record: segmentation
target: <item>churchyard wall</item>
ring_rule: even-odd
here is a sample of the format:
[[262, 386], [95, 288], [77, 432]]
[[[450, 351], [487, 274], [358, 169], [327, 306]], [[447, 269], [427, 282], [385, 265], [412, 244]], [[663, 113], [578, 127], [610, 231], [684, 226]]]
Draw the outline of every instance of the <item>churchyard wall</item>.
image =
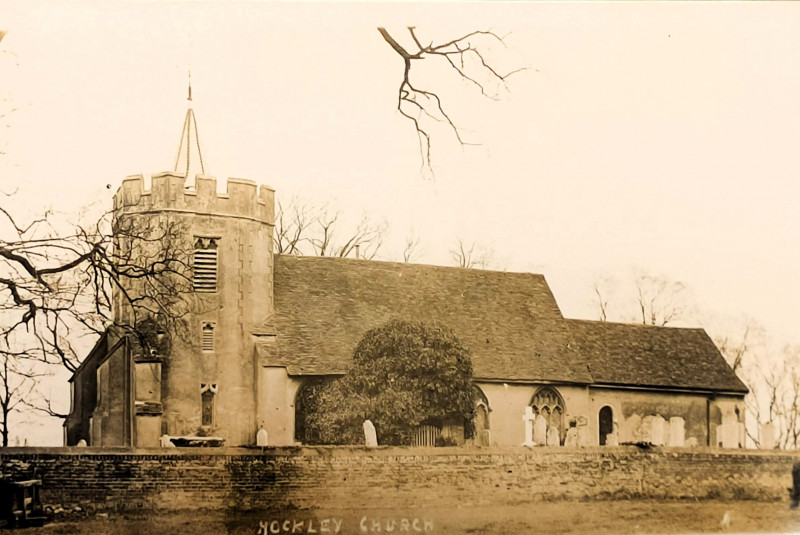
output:
[[10, 480], [42, 479], [42, 501], [67, 507], [81, 506], [98, 510], [139, 511], [193, 509], [277, 510], [321, 508], [428, 507], [479, 504], [512, 504], [544, 500], [653, 499], [748, 499], [769, 501], [787, 499], [786, 487], [791, 486], [791, 467], [800, 454], [770, 451], [658, 448], [644, 450], [632, 446], [601, 448], [374, 448], [309, 447], [255, 449], [159, 450], [116, 451], [87, 448], [5, 448], [0, 454], [0, 474]]

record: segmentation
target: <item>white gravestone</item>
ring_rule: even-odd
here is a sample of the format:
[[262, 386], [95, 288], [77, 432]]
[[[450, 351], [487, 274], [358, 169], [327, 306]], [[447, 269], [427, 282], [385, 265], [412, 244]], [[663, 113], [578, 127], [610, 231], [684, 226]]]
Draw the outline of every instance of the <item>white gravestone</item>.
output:
[[533, 421], [535, 420], [535, 416], [533, 413], [532, 407], [529, 406], [525, 408], [525, 413], [522, 418], [524, 423], [525, 436], [525, 440], [522, 445], [525, 446], [534, 446], [533, 437]]
[[589, 445], [589, 437], [588, 418], [581, 416], [577, 418], [577, 445], [580, 447], [584, 447]]
[[82, 439], [77, 443], [76, 447], [87, 447], [87, 443], [86, 440]]
[[566, 433], [565, 442], [565, 447], [576, 447], [578, 443], [578, 432], [576, 427], [569, 427]]
[[760, 441], [759, 446], [762, 449], [768, 449], [770, 450], [775, 448], [776, 444], [775, 428], [773, 422], [768, 422], [761, 425]]
[[670, 418], [669, 422], [670, 430], [670, 438], [669, 445], [675, 447], [684, 447], [685, 443], [685, 422], [683, 418], [675, 416]]
[[547, 422], [545, 418], [541, 413], [536, 418], [534, 423], [533, 436], [533, 440], [537, 445], [542, 446], [547, 443]]
[[159, 438], [160, 446], [163, 448], [173, 448], [175, 447], [174, 443], [170, 440], [170, 436], [169, 436], [165, 434]]
[[739, 443], [739, 425], [735, 422], [727, 422], [717, 426], [717, 437], [718, 445], [720, 445], [724, 448], [737, 448]]
[[547, 446], [560, 446], [560, 437], [559, 430], [557, 426], [552, 425], [547, 432]]
[[378, 447], [376, 432], [374, 425], [370, 420], [365, 420], [363, 424], [363, 428], [365, 436], [365, 443], [367, 447]]
[[650, 442], [654, 445], [661, 446], [665, 444], [664, 436], [664, 432], [665, 420], [661, 415], [656, 415], [653, 419], [651, 423], [651, 438]]
[[264, 447], [268, 446], [268, 432], [262, 428], [257, 433], [256, 439], [257, 441], [257, 446]]

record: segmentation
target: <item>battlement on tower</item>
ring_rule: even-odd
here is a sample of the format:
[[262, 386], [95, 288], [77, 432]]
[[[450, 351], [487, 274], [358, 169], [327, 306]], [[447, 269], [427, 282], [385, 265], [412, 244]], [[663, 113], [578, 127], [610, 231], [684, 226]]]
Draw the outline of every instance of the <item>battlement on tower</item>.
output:
[[114, 197], [114, 209], [117, 214], [158, 212], [169, 211], [239, 217], [258, 220], [270, 224], [274, 224], [274, 190], [264, 185], [259, 185], [249, 180], [233, 178], [227, 178], [227, 193], [217, 193], [217, 178], [197, 174], [194, 188], [185, 188], [186, 176], [171, 171], [152, 175], [151, 189], [144, 189], [144, 178], [141, 174], [126, 177]]

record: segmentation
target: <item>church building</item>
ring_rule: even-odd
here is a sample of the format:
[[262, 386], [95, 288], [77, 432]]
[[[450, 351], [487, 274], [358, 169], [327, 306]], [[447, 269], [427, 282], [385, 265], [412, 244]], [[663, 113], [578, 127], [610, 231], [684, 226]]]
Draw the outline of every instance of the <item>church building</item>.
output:
[[[157, 332], [169, 342], [145, 352], [130, 336], [110, 327], [71, 377], [71, 411], [64, 424], [66, 446], [83, 441], [94, 447], [160, 447], [165, 437], [177, 444], [255, 445], [258, 430], [266, 430], [270, 445], [296, 445], [297, 395], [313, 378], [346, 374], [356, 344], [367, 331], [395, 319], [436, 321], [452, 329], [472, 352], [475, 390], [475, 433], [471, 438], [448, 424], [432, 431], [447, 435], [459, 444], [510, 446], [528, 445], [567, 446], [648, 443], [658, 445], [744, 447], [744, 396], [748, 392], [704, 330], [565, 319], [543, 275], [340, 258], [291, 256], [274, 254], [274, 190], [247, 180], [228, 178], [225, 193], [219, 193], [216, 180], [202, 171], [190, 178], [193, 113], [190, 107], [174, 171], [153, 175], [148, 190], [143, 175], [127, 176], [113, 199], [116, 217], [148, 225], [175, 224], [191, 254], [191, 305], [180, 332]], [[114, 313], [120, 324], [128, 312], [122, 299], [116, 295]]]

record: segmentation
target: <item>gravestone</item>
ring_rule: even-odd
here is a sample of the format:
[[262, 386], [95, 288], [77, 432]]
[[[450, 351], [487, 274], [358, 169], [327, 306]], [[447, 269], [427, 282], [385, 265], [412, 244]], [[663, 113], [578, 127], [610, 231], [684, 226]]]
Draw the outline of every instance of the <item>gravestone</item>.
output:
[[545, 417], [540, 413], [536, 418], [534, 423], [533, 436], [533, 440], [536, 445], [542, 446], [547, 443], [547, 422]]
[[368, 447], [378, 447], [376, 432], [374, 425], [370, 420], [365, 420], [363, 424], [363, 428], [365, 436], [365, 445]]
[[589, 437], [588, 419], [584, 416], [579, 416], [576, 420], [577, 428], [577, 446], [582, 447], [589, 446], [590, 436]]
[[612, 433], [608, 433], [606, 436], [606, 446], [619, 446], [619, 438], [618, 433], [615, 429]]
[[670, 438], [669, 445], [675, 447], [683, 447], [685, 444], [685, 422], [683, 418], [675, 416], [670, 418], [669, 422], [670, 430]]
[[654, 416], [650, 415], [646, 415], [642, 420], [639, 428], [640, 430], [640, 441], [646, 443], [652, 443], [652, 428]]
[[717, 445], [726, 448], [737, 448], [739, 444], [739, 426], [738, 422], [727, 422], [717, 426], [716, 431], [717, 441]]
[[624, 425], [628, 426], [630, 440], [633, 442], [643, 442], [641, 427], [642, 423], [641, 416], [637, 414], [633, 414], [631, 417], [626, 420]]
[[77, 447], [87, 447], [87, 443], [85, 439], [80, 439], [82, 440], [79, 440], [76, 446]]
[[522, 445], [525, 446], [534, 446], [535, 444], [533, 440], [533, 423], [536, 417], [533, 412], [532, 407], [528, 406], [525, 409], [525, 413], [522, 418], [524, 423], [525, 429], [525, 440]]
[[577, 427], [569, 427], [566, 433], [565, 442], [565, 447], [576, 447], [578, 444], [578, 432]]
[[159, 438], [160, 446], [163, 448], [174, 448], [175, 446], [168, 435], [164, 434]]
[[547, 446], [560, 446], [560, 435], [558, 427], [554, 425], [551, 425], [547, 432], [547, 443], [546, 441]]
[[776, 445], [775, 428], [773, 422], [768, 422], [761, 425], [761, 429], [759, 447], [761, 449], [774, 449]]
[[256, 438], [257, 442], [257, 446], [264, 447], [268, 446], [268, 432], [262, 428], [257, 432], [257, 436]]
[[651, 438], [650, 442], [654, 445], [660, 446], [665, 444], [664, 435], [665, 419], [660, 415], [656, 415], [651, 422]]

